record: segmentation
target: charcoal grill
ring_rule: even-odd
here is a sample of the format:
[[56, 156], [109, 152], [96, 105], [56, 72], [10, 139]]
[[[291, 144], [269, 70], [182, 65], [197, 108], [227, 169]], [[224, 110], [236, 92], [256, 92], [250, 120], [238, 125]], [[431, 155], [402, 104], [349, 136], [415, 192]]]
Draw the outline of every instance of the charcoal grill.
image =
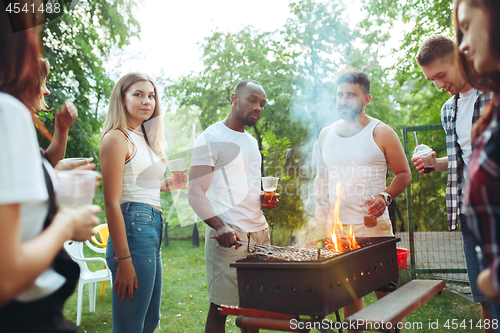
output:
[[237, 268], [238, 287], [240, 302], [240, 307], [258, 309], [294, 315], [325, 316], [351, 303], [355, 300], [371, 292], [387, 285], [398, 278], [398, 266], [396, 244], [401, 239], [392, 237], [356, 238], [361, 248], [328, 259], [313, 261], [255, 261], [255, 257], [239, 260], [230, 266]]

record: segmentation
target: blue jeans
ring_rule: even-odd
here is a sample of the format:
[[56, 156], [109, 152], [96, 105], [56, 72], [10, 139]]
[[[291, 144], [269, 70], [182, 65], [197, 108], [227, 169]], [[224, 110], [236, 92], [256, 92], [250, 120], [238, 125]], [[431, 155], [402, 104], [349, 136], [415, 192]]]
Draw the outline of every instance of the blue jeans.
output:
[[[497, 325], [499, 320], [500, 322], [500, 309], [498, 306], [491, 302], [488, 302], [488, 305], [493, 315], [493, 318], [497, 320]], [[498, 325], [496, 330], [495, 328], [495, 332], [500, 332], [500, 328]]]
[[461, 215], [460, 215], [462, 227], [463, 247], [466, 261], [467, 271], [470, 286], [472, 295], [473, 301], [479, 303], [487, 302], [488, 301], [484, 295], [480, 292], [477, 286], [477, 278], [481, 270], [480, 262], [479, 261], [476, 250], [478, 243], [474, 236], [468, 228], [466, 219]]
[[[163, 213], [146, 204], [131, 202], [121, 203], [121, 208], [125, 224], [129, 249], [137, 277], [138, 289], [133, 291], [133, 297], [131, 301], [127, 295], [123, 301], [118, 297], [117, 292], [113, 290], [112, 297], [113, 333], [153, 333], [160, 319], [160, 309], [162, 282], [161, 244], [163, 225]], [[108, 266], [112, 273], [113, 282], [116, 278], [118, 265], [113, 260], [115, 254], [110, 236], [107, 243], [106, 258]]]

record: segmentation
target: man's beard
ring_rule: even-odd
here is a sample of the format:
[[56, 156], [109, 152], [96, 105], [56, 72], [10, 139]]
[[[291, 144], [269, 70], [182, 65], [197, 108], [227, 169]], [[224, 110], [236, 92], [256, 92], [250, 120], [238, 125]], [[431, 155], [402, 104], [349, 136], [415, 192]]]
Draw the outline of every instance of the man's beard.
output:
[[245, 126], [249, 127], [253, 127], [260, 118], [261, 117], [256, 118], [258, 119], [254, 121], [249, 119], [249, 117], [252, 115], [250, 114], [245, 115], [247, 116], [243, 116], [241, 110], [238, 111], [240, 111], [239, 116], [240, 120], [245, 124]]
[[247, 117], [245, 120], [244, 118], [244, 122], [247, 127], [253, 127], [259, 119], [258, 117], [257, 120], [253, 121], [248, 119]]
[[[339, 110], [339, 114], [340, 118], [347, 121], [351, 121], [355, 119], [361, 112], [363, 109], [363, 105], [362, 105], [358, 108], [354, 108], [349, 105], [343, 105], [338, 108]], [[343, 111], [341, 110], [345, 110], [348, 112]]]

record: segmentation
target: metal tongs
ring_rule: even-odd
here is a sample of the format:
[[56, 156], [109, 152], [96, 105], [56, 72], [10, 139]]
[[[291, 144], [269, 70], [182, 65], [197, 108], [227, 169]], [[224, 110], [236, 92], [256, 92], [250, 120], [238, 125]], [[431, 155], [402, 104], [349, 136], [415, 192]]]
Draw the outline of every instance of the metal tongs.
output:
[[[272, 251], [273, 250], [273, 246], [271, 245], [267, 245], [259, 244], [252, 242], [250, 242], [250, 237], [248, 237], [248, 241], [238, 240], [236, 240], [236, 243], [242, 245], [247, 245], [247, 251], [250, 252], [256, 252], [257, 249], [268, 251]], [[253, 250], [250, 250], [251, 245], [253, 248]]]

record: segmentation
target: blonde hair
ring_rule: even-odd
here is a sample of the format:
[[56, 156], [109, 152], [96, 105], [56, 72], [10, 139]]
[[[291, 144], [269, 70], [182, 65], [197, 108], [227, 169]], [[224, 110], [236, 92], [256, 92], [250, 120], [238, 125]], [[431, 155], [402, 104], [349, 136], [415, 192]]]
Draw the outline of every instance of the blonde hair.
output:
[[155, 107], [152, 116], [141, 125], [146, 141], [154, 153], [163, 160], [167, 159], [165, 158], [164, 149], [166, 145], [163, 133], [163, 123], [161, 115], [159, 95], [155, 84], [151, 77], [142, 73], [133, 72], [125, 75], [115, 85], [111, 94], [110, 99], [109, 109], [104, 120], [102, 137], [111, 130], [118, 129], [126, 130], [128, 126], [126, 112], [124, 105], [125, 94], [132, 85], [140, 81], [149, 81], [153, 86], [155, 94]]

